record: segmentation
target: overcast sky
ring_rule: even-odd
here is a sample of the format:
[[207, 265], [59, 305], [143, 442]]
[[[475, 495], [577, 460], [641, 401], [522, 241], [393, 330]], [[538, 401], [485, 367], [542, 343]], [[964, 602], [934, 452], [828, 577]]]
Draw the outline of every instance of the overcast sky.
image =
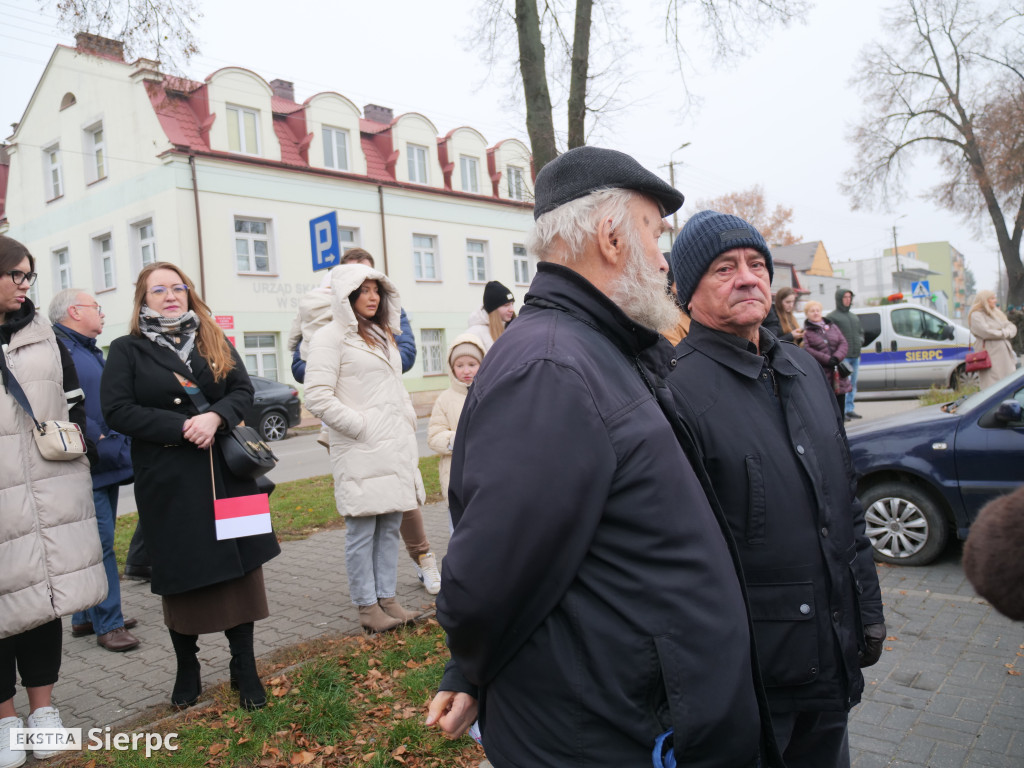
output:
[[[916, 197], [935, 181], [934, 159], [924, 155], [917, 163], [909, 197], [890, 212], [853, 212], [837, 187], [854, 154], [845, 137], [861, 113], [860, 98], [849, 84], [860, 49], [880, 36], [882, 0], [819, 0], [805, 22], [764, 32], [745, 57], [729, 64], [714, 60], [698, 30], [686, 36], [692, 59], [687, 82], [699, 105], [685, 111], [681, 81], [672, 52], [663, 43], [664, 0], [629, 0], [622, 0], [614, 25], [625, 51], [618, 100], [622, 106], [596, 129], [590, 142], [626, 151], [667, 179], [670, 158], [676, 161], [676, 185], [688, 198], [682, 215], [695, 213], [692, 202], [762, 184], [770, 207], [780, 203], [795, 210], [794, 232], [807, 240], [822, 240], [833, 262], [876, 256], [892, 245], [894, 224], [899, 244], [947, 240], [965, 255], [980, 288], [994, 288], [999, 257], [989, 223], [978, 237], [955, 217]], [[486, 78], [485, 42], [474, 34], [477, 0], [394, 0], [388, 3], [318, 0], [299, 2], [206, 0], [198, 30], [202, 54], [187, 65], [187, 75], [200, 80], [224, 65], [247, 67], [267, 79], [293, 80], [298, 102], [326, 89], [340, 92], [360, 106], [370, 102], [427, 115], [443, 134], [460, 125], [472, 125], [491, 143], [510, 136], [527, 140], [524, 122], [504, 70]], [[37, 0], [0, 0], [0, 126], [7, 137], [9, 124], [19, 120], [55, 44], [73, 44], [72, 34], [59, 32], [52, 6], [41, 12]]]

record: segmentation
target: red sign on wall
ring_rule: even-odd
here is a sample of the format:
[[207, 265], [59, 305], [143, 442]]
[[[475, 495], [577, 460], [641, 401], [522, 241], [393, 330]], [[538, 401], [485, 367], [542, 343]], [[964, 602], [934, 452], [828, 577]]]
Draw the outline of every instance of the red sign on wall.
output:
[[234, 318], [230, 315], [215, 315], [215, 321], [218, 326], [223, 329], [234, 329]]

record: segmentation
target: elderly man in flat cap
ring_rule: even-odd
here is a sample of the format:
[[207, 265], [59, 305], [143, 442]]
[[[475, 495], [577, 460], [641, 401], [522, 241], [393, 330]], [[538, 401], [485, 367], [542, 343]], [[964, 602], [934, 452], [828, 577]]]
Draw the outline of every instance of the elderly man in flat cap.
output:
[[665, 215], [679, 209], [684, 197], [624, 153], [585, 146], [568, 152], [544, 167], [536, 179], [535, 225], [528, 247], [541, 261], [520, 315], [488, 353], [467, 398], [455, 441], [449, 495], [455, 529], [444, 564], [437, 616], [446, 631], [452, 658], [426, 720], [457, 737], [479, 716], [483, 747], [495, 767], [651, 766], [652, 756], [704, 768], [751, 768], [773, 746], [763, 722], [746, 604], [728, 541], [685, 452], [686, 434], [673, 428], [664, 380], [673, 348], [654, 330], [674, 323], [678, 313], [664, 286], [667, 266], [658, 245]]
[[692, 317], [689, 334], [676, 348], [676, 362], [667, 382], [677, 395], [680, 416], [693, 435], [737, 545], [747, 585], [761, 672], [766, 686], [776, 740], [788, 768], [843, 768], [850, 765], [847, 731], [848, 710], [859, 701], [865, 683], [860, 669], [878, 661], [885, 635], [881, 595], [861, 505], [857, 499], [842, 414], [818, 363], [806, 352], [789, 342], [781, 342], [761, 326], [771, 305], [772, 257], [760, 232], [739, 217], [708, 210], [697, 213], [685, 225], [672, 247], [671, 258], [679, 298]]

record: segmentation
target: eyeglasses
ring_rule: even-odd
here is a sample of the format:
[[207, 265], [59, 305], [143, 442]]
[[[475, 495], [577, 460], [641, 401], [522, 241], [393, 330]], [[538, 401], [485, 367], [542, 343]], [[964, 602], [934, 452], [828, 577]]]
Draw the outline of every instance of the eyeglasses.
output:
[[183, 284], [176, 284], [169, 287], [165, 286], [156, 286], [148, 290], [148, 294], [162, 298], [166, 296], [170, 290], [175, 296], [182, 296], [188, 294], [188, 286]]
[[84, 305], [80, 304], [71, 305], [73, 306], [81, 308], [92, 308], [96, 310], [98, 314], [102, 314], [102, 308], [100, 304]]
[[28, 285], [32, 286], [35, 282], [38, 276], [37, 272], [32, 272], [26, 273], [20, 270], [12, 270], [4, 273], [9, 276], [16, 285], [22, 285], [27, 281]]

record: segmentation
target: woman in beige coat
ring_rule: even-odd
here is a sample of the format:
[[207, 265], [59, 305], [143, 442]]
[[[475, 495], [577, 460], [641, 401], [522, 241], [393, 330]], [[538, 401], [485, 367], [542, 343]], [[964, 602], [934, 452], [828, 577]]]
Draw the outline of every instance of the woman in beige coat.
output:
[[416, 614], [403, 609], [395, 599], [400, 526], [403, 512], [417, 507], [425, 498], [418, 466], [415, 411], [401, 380], [401, 358], [393, 337], [400, 329], [400, 297], [393, 283], [383, 273], [359, 264], [346, 264], [332, 270], [333, 319], [315, 334], [311, 341], [305, 379], [307, 408], [325, 423], [330, 432], [330, 451], [338, 512], [346, 517], [346, 562], [351, 598], [358, 608], [361, 626], [372, 632], [384, 631], [416, 618]]
[[1016, 369], [1017, 359], [1010, 341], [1017, 334], [1017, 328], [998, 307], [995, 294], [987, 289], [978, 292], [968, 315], [968, 325], [975, 338], [974, 352], [987, 351], [991, 362], [991, 368], [979, 370], [980, 387], [985, 388], [1007, 376]]
[[[62, 616], [93, 607], [106, 596], [107, 584], [94, 509], [89, 461], [84, 456], [68, 461], [45, 460], [34, 443], [32, 419], [13, 395], [14, 380], [20, 385], [37, 421], [69, 421], [69, 401], [77, 403], [70, 415], [84, 430], [85, 414], [75, 369], [69, 354], [57, 340], [49, 321], [39, 316], [27, 294], [36, 277], [34, 258], [20, 242], [0, 235], [0, 377], [0, 541], [0, 767], [13, 768], [25, 762], [27, 752], [11, 750], [10, 729], [26, 727], [13, 706], [17, 671], [29, 697], [28, 727], [63, 728], [60, 716], [51, 699], [61, 664]], [[38, 760], [57, 754], [41, 746], [33, 752]]]

